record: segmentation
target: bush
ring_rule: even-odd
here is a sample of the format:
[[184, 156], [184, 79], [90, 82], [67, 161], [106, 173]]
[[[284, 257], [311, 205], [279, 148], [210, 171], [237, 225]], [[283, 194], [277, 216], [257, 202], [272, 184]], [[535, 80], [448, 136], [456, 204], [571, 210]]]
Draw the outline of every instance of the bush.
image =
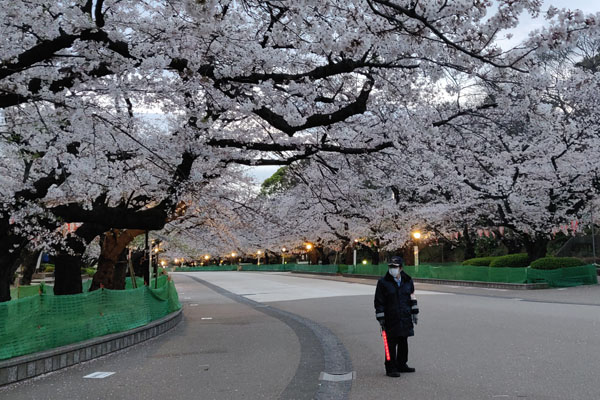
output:
[[498, 257], [480, 257], [478, 258], [473, 258], [466, 260], [462, 262], [462, 265], [475, 266], [484, 266], [488, 267], [493, 260], [497, 258]]
[[[41, 263], [39, 267], [39, 271], [42, 272], [52, 272], [54, 268], [55, 267], [54, 264], [46, 263]], [[50, 267], [52, 270], [48, 270]]]
[[528, 255], [525, 253], [521, 253], [517, 254], [512, 254], [504, 256], [497, 257], [491, 262], [489, 266], [495, 268], [523, 268], [528, 267], [530, 263]]
[[531, 263], [531, 268], [542, 270], [551, 270], [578, 266], [585, 265], [585, 262], [577, 258], [571, 257], [546, 257], [536, 260]]

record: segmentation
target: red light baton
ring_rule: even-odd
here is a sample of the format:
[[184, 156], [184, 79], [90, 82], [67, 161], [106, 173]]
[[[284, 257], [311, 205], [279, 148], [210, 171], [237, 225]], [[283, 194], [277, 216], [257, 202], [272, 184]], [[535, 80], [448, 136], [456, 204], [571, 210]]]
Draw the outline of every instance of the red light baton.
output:
[[384, 344], [385, 350], [386, 361], [390, 361], [390, 356], [388, 344], [387, 335], [385, 330], [382, 330], [382, 336]]

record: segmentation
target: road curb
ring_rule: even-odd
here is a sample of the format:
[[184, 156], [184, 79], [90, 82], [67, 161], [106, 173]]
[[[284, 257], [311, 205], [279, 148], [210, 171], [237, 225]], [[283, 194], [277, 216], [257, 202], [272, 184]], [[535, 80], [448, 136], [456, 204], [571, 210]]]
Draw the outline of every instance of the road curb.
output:
[[61, 369], [112, 353], [140, 343], [165, 333], [177, 325], [182, 318], [182, 309], [179, 310], [143, 326], [126, 331], [107, 335], [72, 344], [67, 345], [52, 349], [0, 361], [0, 387]]
[[348, 376], [355, 377], [350, 356], [343, 343], [331, 330], [320, 324], [296, 314], [282, 310], [272, 306], [260, 303], [229, 291], [192, 275], [184, 275], [191, 279], [232, 300], [251, 307], [260, 312], [280, 320], [292, 329], [300, 342], [301, 352], [300, 362], [295, 375], [278, 398], [283, 399], [339, 400], [348, 399], [352, 384], [352, 380], [341, 379], [329, 380], [321, 380], [323, 373], [330, 376]]

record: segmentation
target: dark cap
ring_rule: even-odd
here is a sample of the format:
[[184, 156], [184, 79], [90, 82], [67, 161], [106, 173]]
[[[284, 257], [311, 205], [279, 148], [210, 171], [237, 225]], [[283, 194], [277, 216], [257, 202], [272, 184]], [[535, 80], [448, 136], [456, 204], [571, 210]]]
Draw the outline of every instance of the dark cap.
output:
[[390, 261], [388, 265], [390, 268], [393, 267], [402, 267], [403, 265], [403, 258], [400, 256], [392, 256]]

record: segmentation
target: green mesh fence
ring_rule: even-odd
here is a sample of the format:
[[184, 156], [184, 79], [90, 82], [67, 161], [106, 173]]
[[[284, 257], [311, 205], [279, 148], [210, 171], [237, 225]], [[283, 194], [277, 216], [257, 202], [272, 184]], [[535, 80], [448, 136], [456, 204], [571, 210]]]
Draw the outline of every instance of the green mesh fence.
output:
[[337, 265], [320, 265], [298, 264], [264, 264], [260, 265], [252, 264], [247, 265], [219, 266], [187, 267], [179, 267], [174, 270], [177, 272], [214, 271], [237, 271], [239, 267], [241, 271], [254, 271], [277, 272], [285, 272], [292, 271], [318, 273], [338, 273], [339, 271]]
[[[15, 288], [11, 288], [11, 300], [15, 300], [18, 299], [37, 295], [41, 292], [48, 295], [54, 295], [53, 289], [54, 289], [53, 285], [46, 284], [42, 282], [42, 283], [34, 285], [30, 285], [20, 286]], [[89, 292], [92, 282], [92, 278], [82, 282], [82, 292]], [[143, 286], [144, 282], [142, 277], [136, 277], [137, 287]], [[130, 289], [134, 287], [131, 285], [131, 280], [128, 276], [126, 279], [126, 289]], [[160, 279], [167, 279], [164, 276], [159, 278], [159, 286], [160, 284]], [[154, 279], [153, 279], [152, 287], [154, 288]]]
[[527, 283], [527, 268], [495, 268], [472, 266], [454, 265], [450, 266], [420, 265], [418, 266], [404, 266], [406, 273], [415, 278], [422, 278], [446, 280], [478, 281], [482, 282]]
[[241, 271], [255, 271], [278, 272], [283, 272], [290, 271], [290, 266], [294, 264], [263, 264], [259, 265], [253, 264], [246, 265], [241, 265]]
[[[463, 265], [456, 263], [446, 264], [424, 264], [417, 266], [405, 266], [404, 271], [414, 278], [487, 282], [527, 284], [528, 283], [546, 283], [551, 287], [560, 287], [593, 284], [597, 284], [596, 268], [592, 265], [577, 267], [564, 268], [557, 270], [539, 270], [528, 268], [497, 268]], [[388, 270], [387, 264], [373, 265], [318, 265], [296, 264], [269, 264], [267, 265], [241, 265], [242, 271], [292, 271], [316, 273], [337, 273], [353, 275], [383, 276]], [[236, 271], [238, 266], [226, 266], [186, 267], [176, 269], [177, 272], [204, 271]]]
[[593, 284], [597, 284], [598, 282], [596, 267], [593, 265], [588, 265], [582, 266], [564, 268], [553, 270], [546, 270], [528, 269], [528, 283], [536, 283], [545, 282], [552, 287], [566, 287]]
[[143, 286], [143, 280], [137, 289], [117, 290], [109, 290], [103, 289], [74, 295], [54, 296], [46, 286], [46, 293], [27, 297], [8, 302], [0, 303], [0, 359], [5, 359], [53, 348], [113, 333], [129, 330], [149, 323], [181, 308], [174, 283], [163, 276], [158, 278], [158, 288], [154, 290], [154, 281], [151, 288]]
[[209, 265], [211, 266], [193, 267], [176, 267], [175, 272], [183, 272], [206, 271], [233, 271], [237, 270], [237, 266], [235, 265], [224, 265], [220, 266], [216, 265]]
[[383, 276], [387, 272], [388, 268], [387, 264], [376, 265], [368, 264], [366, 265], [360, 264], [355, 266], [351, 265], [340, 265], [339, 271], [343, 274], [369, 275], [379, 276]]
[[13, 300], [33, 296], [38, 295], [41, 290], [43, 294], [46, 293], [49, 287], [43, 283], [39, 283], [41, 284], [33, 285], [19, 286], [15, 288], [11, 288], [11, 292], [10, 292], [12, 301]]
[[332, 274], [338, 273], [338, 265], [320, 265], [298, 264], [289, 264], [292, 271], [302, 272], [315, 273], [334, 273]]

